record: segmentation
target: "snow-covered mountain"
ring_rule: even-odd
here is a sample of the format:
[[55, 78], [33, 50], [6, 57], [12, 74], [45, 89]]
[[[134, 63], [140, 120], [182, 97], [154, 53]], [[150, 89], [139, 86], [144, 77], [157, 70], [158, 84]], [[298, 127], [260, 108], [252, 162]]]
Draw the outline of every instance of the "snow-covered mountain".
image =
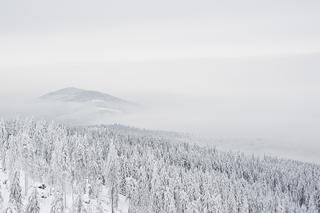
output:
[[132, 104], [129, 102], [121, 99], [101, 92], [89, 90], [85, 90], [73, 87], [67, 87], [69, 88], [65, 88], [52, 92], [51, 92], [40, 97], [42, 99], [60, 101], [61, 101], [84, 102], [97, 100], [99, 101], [103, 101], [109, 103], [111, 103]]
[[131, 113], [139, 109], [139, 105], [135, 103], [104, 93], [96, 91], [88, 90], [81, 89], [72, 87], [62, 89], [48, 93], [39, 97], [37, 102], [43, 107], [39, 108], [42, 109], [42, 114], [45, 117], [55, 118], [57, 120], [63, 121], [67, 121], [68, 123], [79, 124], [95, 123], [99, 119], [98, 123], [103, 123], [102, 120], [116, 116]]

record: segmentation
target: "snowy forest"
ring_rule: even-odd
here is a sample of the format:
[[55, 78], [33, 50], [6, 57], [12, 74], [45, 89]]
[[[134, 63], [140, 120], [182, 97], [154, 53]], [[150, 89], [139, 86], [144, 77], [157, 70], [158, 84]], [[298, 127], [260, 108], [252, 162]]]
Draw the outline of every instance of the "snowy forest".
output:
[[[320, 213], [320, 169], [318, 165], [265, 156], [261, 158], [240, 153], [219, 151], [213, 147], [192, 144], [181, 134], [151, 131], [116, 125], [102, 126], [68, 127], [56, 123], [29, 119], [0, 120], [1, 166], [0, 180], [1, 184], [0, 205], [2, 213], [26, 213], [49, 212], [53, 213], [72, 212], [78, 213], [89, 212], [124, 212], [123, 205], [127, 205], [127, 212], [132, 213], [294, 213]], [[39, 205], [44, 202], [48, 205]]]

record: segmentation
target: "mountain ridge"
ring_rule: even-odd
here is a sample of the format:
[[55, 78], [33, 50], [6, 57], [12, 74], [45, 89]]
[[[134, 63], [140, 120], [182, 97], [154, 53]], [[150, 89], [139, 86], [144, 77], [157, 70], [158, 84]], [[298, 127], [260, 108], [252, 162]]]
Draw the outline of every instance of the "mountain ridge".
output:
[[116, 97], [109, 94], [93, 90], [87, 90], [74, 87], [67, 87], [51, 92], [50, 92], [39, 97], [39, 99], [46, 100], [50, 99], [52, 102], [52, 100], [61, 101], [80, 102], [97, 101], [109, 101], [136, 105], [135, 103]]
[[43, 117], [48, 117], [71, 124], [88, 124], [110, 122], [117, 116], [124, 115], [140, 111], [141, 107], [140, 105], [99, 91], [81, 89], [74, 87], [66, 87], [43, 95], [38, 98], [39, 108], [42, 112]]

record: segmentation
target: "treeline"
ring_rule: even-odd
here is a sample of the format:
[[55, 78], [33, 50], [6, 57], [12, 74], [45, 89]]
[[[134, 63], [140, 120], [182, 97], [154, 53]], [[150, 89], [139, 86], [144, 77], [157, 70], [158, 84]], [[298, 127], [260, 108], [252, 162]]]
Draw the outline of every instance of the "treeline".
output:
[[17, 172], [22, 171], [30, 178], [45, 183], [52, 188], [55, 193], [55, 199], [52, 209], [57, 209], [56, 204], [63, 211], [66, 193], [71, 191], [74, 195], [79, 206], [85, 193], [98, 200], [101, 192], [101, 186], [108, 186], [112, 210], [117, 208], [119, 194], [126, 196], [130, 202], [129, 213], [211, 213], [215, 212], [220, 213], [320, 213], [320, 167], [317, 165], [269, 157], [259, 158], [238, 153], [229, 153], [218, 151], [213, 148], [200, 146], [184, 142], [187, 138], [174, 133], [154, 132], [119, 126], [120, 125], [68, 128], [57, 124], [27, 119], [0, 121], [0, 136], [2, 168], [8, 172], [10, 180], [13, 184]]

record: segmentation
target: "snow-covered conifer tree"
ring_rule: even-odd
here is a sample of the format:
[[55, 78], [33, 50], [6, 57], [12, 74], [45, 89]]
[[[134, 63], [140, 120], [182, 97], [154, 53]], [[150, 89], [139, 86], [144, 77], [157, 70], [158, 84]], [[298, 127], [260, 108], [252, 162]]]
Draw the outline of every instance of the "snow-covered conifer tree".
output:
[[127, 182], [126, 189], [126, 193], [127, 198], [129, 201], [129, 208], [128, 213], [130, 213], [134, 212], [135, 204], [137, 199], [136, 196], [136, 184], [137, 186], [136, 180], [131, 177], [127, 178], [126, 179], [126, 184]]
[[1, 161], [2, 170], [5, 171], [6, 169], [6, 154], [8, 147], [8, 141], [9, 135], [6, 129], [6, 125], [4, 120], [2, 118], [0, 121], [0, 151], [1, 157], [2, 163]]
[[63, 213], [65, 208], [64, 209], [64, 204], [63, 195], [60, 191], [56, 191], [58, 192], [55, 192], [54, 198], [52, 203], [51, 204], [51, 208], [50, 213]]
[[75, 199], [73, 203], [73, 207], [72, 210], [73, 213], [85, 213], [87, 212], [85, 207], [82, 202], [82, 199], [81, 194], [78, 194]]
[[25, 210], [25, 213], [38, 213], [40, 212], [40, 208], [38, 199], [37, 194], [37, 190], [38, 189], [34, 188], [32, 193], [29, 198], [29, 200], [27, 206]]
[[1, 186], [0, 188], [0, 209], [4, 208], [3, 207], [3, 203], [4, 201], [1, 191]]
[[118, 202], [118, 193], [119, 191], [118, 186], [119, 188], [118, 181], [119, 181], [118, 176], [118, 165], [119, 167], [117, 151], [113, 143], [113, 141], [111, 141], [109, 147], [109, 151], [107, 160], [106, 165], [105, 175], [107, 179], [109, 189], [109, 193], [111, 204], [111, 212], [114, 213], [114, 209], [117, 208]]
[[9, 206], [10, 207], [14, 208], [18, 213], [21, 212], [22, 208], [22, 199], [21, 190], [22, 192], [20, 185], [20, 177], [19, 179], [20, 174], [19, 172], [15, 172], [14, 175], [11, 185], [10, 189]]
[[175, 213], [176, 211], [174, 196], [170, 188], [171, 187], [166, 187], [166, 190], [164, 192], [164, 202], [165, 206], [164, 207], [164, 211], [168, 213]]
[[242, 201], [240, 206], [239, 213], [249, 213], [249, 207], [247, 198], [243, 195], [242, 197]]

